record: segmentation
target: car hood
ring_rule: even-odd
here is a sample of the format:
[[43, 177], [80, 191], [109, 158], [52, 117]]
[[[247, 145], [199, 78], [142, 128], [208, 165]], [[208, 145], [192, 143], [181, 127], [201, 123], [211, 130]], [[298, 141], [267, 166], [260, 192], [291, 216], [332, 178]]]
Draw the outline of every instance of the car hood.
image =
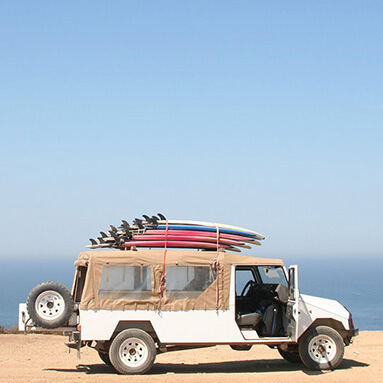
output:
[[300, 299], [308, 308], [316, 308], [327, 312], [342, 318], [349, 318], [350, 314], [348, 310], [341, 304], [335, 300], [327, 299], [309, 295], [301, 294]]

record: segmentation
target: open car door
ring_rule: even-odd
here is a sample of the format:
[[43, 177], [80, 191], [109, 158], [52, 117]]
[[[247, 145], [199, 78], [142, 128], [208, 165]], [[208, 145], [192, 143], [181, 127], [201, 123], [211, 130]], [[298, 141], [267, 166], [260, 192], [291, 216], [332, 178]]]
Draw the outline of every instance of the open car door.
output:
[[288, 293], [287, 314], [288, 323], [287, 330], [287, 334], [293, 341], [297, 341], [298, 330], [299, 320], [299, 297], [298, 270], [298, 265], [293, 265], [295, 266], [290, 266], [289, 270]]

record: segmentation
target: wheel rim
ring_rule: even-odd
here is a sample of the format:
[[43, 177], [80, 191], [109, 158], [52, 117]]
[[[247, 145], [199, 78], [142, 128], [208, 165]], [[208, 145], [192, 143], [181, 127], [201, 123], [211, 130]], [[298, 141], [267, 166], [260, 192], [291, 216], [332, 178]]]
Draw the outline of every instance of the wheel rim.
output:
[[55, 291], [51, 290], [47, 290], [40, 294], [37, 298], [35, 304], [36, 313], [43, 319], [52, 320], [59, 318], [62, 314], [64, 310], [65, 306], [65, 302], [61, 294]]
[[315, 362], [320, 363], [324, 363], [331, 362], [334, 358], [336, 354], [337, 349], [336, 344], [332, 338], [326, 335], [318, 335], [311, 340], [308, 347], [310, 356]]
[[126, 366], [131, 367], [138, 367], [142, 365], [147, 360], [148, 354], [148, 348], [146, 344], [140, 339], [136, 338], [129, 338], [122, 343], [119, 349], [119, 356], [121, 360]]

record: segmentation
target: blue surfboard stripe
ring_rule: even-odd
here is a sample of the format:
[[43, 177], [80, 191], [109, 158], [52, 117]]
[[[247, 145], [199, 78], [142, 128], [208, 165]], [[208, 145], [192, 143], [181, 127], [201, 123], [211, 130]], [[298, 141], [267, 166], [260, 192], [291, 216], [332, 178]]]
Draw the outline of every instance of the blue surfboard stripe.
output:
[[[176, 225], [170, 224], [169, 223], [168, 228], [172, 230], [185, 230], [202, 231], [215, 232], [218, 230], [214, 227], [201, 226], [187, 225]], [[258, 238], [256, 235], [249, 233], [241, 231], [224, 228], [219, 228], [219, 231], [222, 233], [238, 235], [252, 238], [256, 239]], [[166, 229], [166, 225], [159, 225], [158, 224], [157, 229], [161, 230], [165, 230]]]

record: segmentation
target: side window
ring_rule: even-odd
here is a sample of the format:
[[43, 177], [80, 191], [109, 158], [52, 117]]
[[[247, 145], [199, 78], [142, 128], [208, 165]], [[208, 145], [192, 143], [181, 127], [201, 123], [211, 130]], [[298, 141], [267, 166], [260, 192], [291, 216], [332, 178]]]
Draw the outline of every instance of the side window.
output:
[[249, 284], [249, 281], [255, 282], [254, 274], [253, 274], [252, 270], [248, 269], [237, 269], [236, 272], [236, 296], [241, 296], [242, 293], [245, 287], [245, 286]]
[[287, 287], [288, 285], [284, 271], [282, 267], [278, 266], [259, 266], [258, 269], [261, 279], [264, 284], [281, 284]]
[[210, 266], [170, 266], [166, 268], [166, 297], [172, 299], [195, 299], [200, 295], [213, 283], [216, 278], [216, 272]]
[[136, 266], [114, 265], [106, 265], [103, 267], [99, 289], [99, 298], [104, 299], [133, 300], [146, 300], [151, 298], [152, 294], [152, 287], [151, 268], [147, 266]]

